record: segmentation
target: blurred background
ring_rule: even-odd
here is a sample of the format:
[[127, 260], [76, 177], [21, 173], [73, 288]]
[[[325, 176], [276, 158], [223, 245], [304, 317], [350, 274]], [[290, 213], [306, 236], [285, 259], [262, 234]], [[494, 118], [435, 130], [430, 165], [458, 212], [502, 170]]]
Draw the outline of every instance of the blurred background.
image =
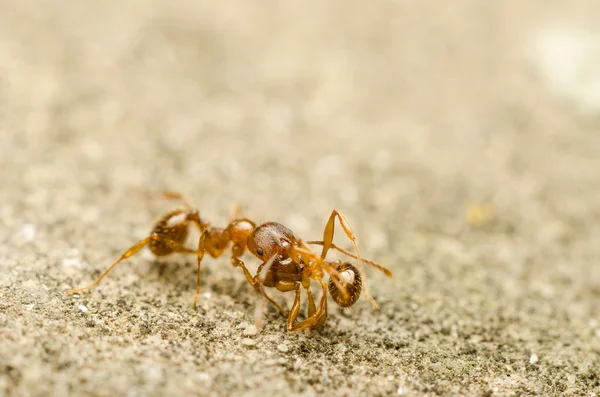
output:
[[[567, 1], [385, 1], [373, 4], [357, 1], [231, 1], [124, 1], [0, 2], [0, 239], [0, 288], [6, 301], [5, 328], [17, 309], [43, 301], [71, 307], [62, 291], [88, 282], [116, 256], [149, 231], [154, 218], [173, 205], [158, 197], [162, 189], [189, 193], [205, 217], [224, 225], [232, 206], [240, 203], [243, 214], [259, 222], [279, 220], [305, 239], [318, 239], [333, 207], [344, 213], [356, 232], [363, 255], [389, 267], [396, 276], [390, 280], [368, 269], [372, 292], [387, 314], [372, 312], [365, 301], [350, 321], [374, 322], [405, 342], [387, 362], [393, 368], [378, 392], [508, 390], [583, 393], [598, 387], [600, 336], [600, 265], [600, 3], [592, 0]], [[166, 297], [177, 284], [183, 289], [177, 304], [186, 305], [191, 301], [193, 264], [189, 258], [174, 282], [166, 285], [142, 256], [112, 273], [100, 295], [86, 295], [88, 307], [141, 291], [148, 297]], [[489, 350], [479, 351], [493, 363], [469, 370], [466, 376], [443, 375], [433, 362], [411, 372], [417, 343], [429, 340], [443, 350], [450, 367], [463, 343], [487, 341]], [[217, 291], [217, 302], [243, 285], [243, 277], [230, 269], [227, 258], [206, 264], [206, 288], [228, 278], [236, 281], [235, 287]], [[524, 365], [541, 351], [549, 365], [538, 373], [518, 372], [520, 355]], [[16, 348], [2, 358], [14, 368], [24, 365], [26, 355]], [[30, 390], [32, 377], [23, 372], [19, 382], [4, 382]], [[491, 352], [498, 345], [511, 346], [504, 362]], [[501, 377], [513, 370], [515, 386]], [[290, 386], [299, 393], [319, 389]], [[55, 368], [42, 365], [50, 379]], [[438, 390], [427, 387], [446, 381]]]

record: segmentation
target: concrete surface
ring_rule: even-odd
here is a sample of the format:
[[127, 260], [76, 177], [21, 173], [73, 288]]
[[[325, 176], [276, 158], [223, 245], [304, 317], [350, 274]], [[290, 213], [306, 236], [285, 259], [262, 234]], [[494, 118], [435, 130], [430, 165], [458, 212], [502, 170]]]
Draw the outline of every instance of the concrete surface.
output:
[[[217, 2], [168, 1], [4, 1], [0, 10], [0, 396], [285, 395], [597, 395], [600, 391], [600, 53], [598, 1], [410, 2], [309, 1]], [[226, 257], [204, 262], [202, 305], [193, 311], [194, 259], [178, 255], [157, 264], [146, 252], [121, 265], [97, 289], [75, 298], [64, 295], [67, 289], [87, 284], [137, 239], [144, 238], [156, 217], [176, 204], [162, 201], [156, 193], [165, 189], [187, 192], [214, 224], [224, 224], [233, 205], [242, 204], [244, 214], [258, 221], [280, 220], [305, 239], [318, 238], [332, 208], [343, 211], [357, 233], [363, 255], [388, 266], [395, 273], [392, 280], [367, 268], [371, 289], [381, 308], [375, 312], [363, 299], [348, 313], [334, 308], [321, 332], [286, 333], [284, 318], [269, 310], [262, 330], [252, 336], [256, 297]], [[249, 267], [254, 270], [258, 261], [246, 256]], [[276, 297], [290, 306], [290, 295]]]

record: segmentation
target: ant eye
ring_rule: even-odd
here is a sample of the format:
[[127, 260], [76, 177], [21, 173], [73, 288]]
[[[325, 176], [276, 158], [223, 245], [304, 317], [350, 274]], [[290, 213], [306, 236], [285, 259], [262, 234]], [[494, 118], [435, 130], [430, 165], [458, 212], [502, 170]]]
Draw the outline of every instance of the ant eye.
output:
[[263, 255], [263, 251], [262, 248], [258, 247], [256, 251], [258, 256], [262, 256]]

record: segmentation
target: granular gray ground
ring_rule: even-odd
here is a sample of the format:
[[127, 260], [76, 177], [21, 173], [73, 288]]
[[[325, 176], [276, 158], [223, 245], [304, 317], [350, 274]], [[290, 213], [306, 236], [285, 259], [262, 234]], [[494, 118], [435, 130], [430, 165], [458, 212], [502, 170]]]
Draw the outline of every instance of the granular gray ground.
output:
[[[600, 9], [597, 1], [411, 2], [306, 1], [229, 2], [134, 0], [122, 2], [73, 1], [47, 2], [4, 0], [0, 10], [0, 396], [287, 395], [554, 395], [591, 396], [600, 393], [600, 92]], [[256, 296], [226, 256], [203, 262], [203, 296], [197, 311], [191, 307], [195, 283], [195, 258], [178, 255], [158, 262], [145, 252], [123, 263], [93, 291], [69, 298], [64, 291], [89, 283], [130, 245], [147, 235], [155, 218], [175, 205], [160, 199], [158, 192], [169, 189], [189, 193], [205, 217], [223, 226], [233, 205], [241, 204], [243, 214], [259, 222], [281, 221], [303, 239], [318, 239], [333, 207], [343, 212], [355, 230], [364, 256], [390, 267], [393, 279], [367, 268], [371, 290], [381, 309], [375, 310], [362, 298], [351, 311], [337, 310], [330, 299], [330, 316], [320, 332], [287, 333], [286, 319], [269, 309], [262, 329], [253, 335]], [[259, 261], [246, 255], [247, 265], [254, 271]], [[290, 307], [291, 293], [275, 297]], [[350, 247], [339, 232], [335, 241]]]

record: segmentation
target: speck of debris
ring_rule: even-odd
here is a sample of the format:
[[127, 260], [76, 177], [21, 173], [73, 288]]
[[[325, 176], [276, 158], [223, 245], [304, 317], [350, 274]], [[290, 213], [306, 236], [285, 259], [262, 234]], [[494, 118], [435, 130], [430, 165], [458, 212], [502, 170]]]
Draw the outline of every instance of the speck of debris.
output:
[[248, 338], [243, 338], [241, 341], [242, 345], [246, 346], [247, 347], [252, 347], [256, 345], [256, 341], [252, 339]]
[[243, 332], [243, 335], [246, 336], [253, 336], [257, 334], [258, 332], [258, 331], [255, 325], [248, 325]]
[[205, 292], [204, 291], [203, 296], [206, 299], [210, 299], [212, 295], [212, 293], [210, 292]]
[[537, 354], [533, 353], [532, 353], [529, 360], [529, 363], [533, 365], [538, 363], [539, 359]]
[[88, 312], [88, 308], [84, 305], [79, 305], [78, 307], [80, 311], [82, 311], [84, 313]]
[[29, 304], [25, 306], [26, 308], [26, 310], [31, 311], [33, 309], [35, 305], [33, 304]]
[[263, 362], [265, 366], [270, 366], [281, 365], [286, 363], [286, 359], [282, 358], [278, 358], [280, 359], [269, 359]]
[[31, 242], [35, 239], [36, 233], [36, 226], [33, 224], [25, 224], [22, 228], [21, 233], [24, 238], [27, 242]]
[[398, 386], [397, 394], [399, 395], [403, 395], [404, 393], [404, 389], [401, 385], [399, 388]]
[[80, 258], [79, 252], [78, 250], [73, 248], [74, 249], [69, 249], [66, 253], [65, 257], [62, 261], [62, 266], [67, 267], [81, 267], [82, 265]]
[[62, 261], [62, 266], [67, 267], [81, 267], [81, 263], [80, 263], [79, 259], [75, 258], [64, 258]]
[[283, 353], [287, 353], [289, 350], [288, 346], [285, 344], [280, 344], [277, 346], [277, 350]]

